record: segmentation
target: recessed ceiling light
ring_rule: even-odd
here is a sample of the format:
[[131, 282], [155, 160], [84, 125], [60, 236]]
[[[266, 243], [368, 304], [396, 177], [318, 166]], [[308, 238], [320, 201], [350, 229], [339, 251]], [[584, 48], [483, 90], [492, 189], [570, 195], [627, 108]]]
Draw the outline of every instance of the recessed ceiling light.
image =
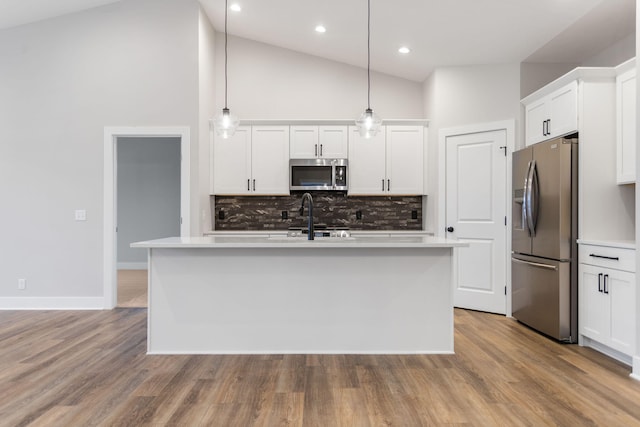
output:
[[326, 28], [322, 25], [318, 25], [315, 27], [315, 31], [319, 33], [324, 33], [326, 32]]
[[231, 11], [240, 12], [242, 9], [240, 5], [236, 3], [235, 3], [230, 6]]
[[410, 52], [410, 49], [408, 47], [404, 46], [403, 46], [398, 49], [398, 51], [399, 53], [406, 54]]

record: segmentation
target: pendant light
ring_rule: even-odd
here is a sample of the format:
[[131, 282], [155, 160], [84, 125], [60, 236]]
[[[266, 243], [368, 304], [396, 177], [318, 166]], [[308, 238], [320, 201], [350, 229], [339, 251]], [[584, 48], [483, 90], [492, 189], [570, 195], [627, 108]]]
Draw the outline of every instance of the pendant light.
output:
[[233, 136], [239, 124], [239, 119], [235, 116], [230, 114], [230, 111], [227, 106], [227, 49], [228, 45], [227, 36], [228, 0], [225, 0], [225, 24], [224, 28], [225, 34], [225, 47], [224, 51], [225, 61], [225, 68], [224, 72], [225, 76], [225, 94], [224, 107], [221, 114], [215, 118], [214, 126], [217, 135], [225, 139]]
[[367, 63], [367, 108], [355, 122], [361, 136], [368, 139], [376, 135], [380, 129], [382, 122], [381, 118], [370, 108], [370, 30], [370, 0], [367, 0], [368, 6], [367, 11], [368, 15], [367, 32], [367, 54], [368, 58]]

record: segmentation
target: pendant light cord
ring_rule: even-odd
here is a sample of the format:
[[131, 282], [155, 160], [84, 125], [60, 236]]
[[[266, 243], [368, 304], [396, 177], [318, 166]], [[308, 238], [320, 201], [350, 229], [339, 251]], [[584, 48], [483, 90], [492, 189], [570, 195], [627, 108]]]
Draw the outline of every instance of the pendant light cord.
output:
[[368, 82], [367, 87], [368, 105], [368, 109], [370, 109], [370, 20], [371, 22], [370, 15], [370, 0], [368, 0], [368, 13], [367, 46], [367, 53], [368, 57], [367, 70], [367, 80]]
[[228, 0], [225, 0], [225, 27], [224, 25], [225, 31], [225, 104], [224, 108], [227, 109], [227, 48], [228, 44], [227, 37], [227, 26], [228, 4]]

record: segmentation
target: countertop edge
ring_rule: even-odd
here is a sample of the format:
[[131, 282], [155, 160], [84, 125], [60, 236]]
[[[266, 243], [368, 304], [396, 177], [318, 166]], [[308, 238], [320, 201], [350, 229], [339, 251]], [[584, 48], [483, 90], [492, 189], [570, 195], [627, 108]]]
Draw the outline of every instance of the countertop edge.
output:
[[429, 236], [417, 237], [365, 237], [358, 239], [345, 241], [338, 238], [332, 239], [328, 238], [311, 241], [298, 239], [292, 240], [271, 240], [266, 237], [203, 237], [169, 238], [131, 243], [130, 247], [135, 248], [168, 249], [188, 249], [209, 248], [244, 249], [261, 248], [268, 249], [291, 248], [295, 249], [338, 248], [444, 248], [467, 247], [467, 242], [458, 240], [437, 238]]
[[610, 247], [624, 249], [629, 249], [636, 250], [636, 245], [635, 241], [610, 240], [583, 239], [578, 239], [577, 242], [580, 245], [589, 245]]

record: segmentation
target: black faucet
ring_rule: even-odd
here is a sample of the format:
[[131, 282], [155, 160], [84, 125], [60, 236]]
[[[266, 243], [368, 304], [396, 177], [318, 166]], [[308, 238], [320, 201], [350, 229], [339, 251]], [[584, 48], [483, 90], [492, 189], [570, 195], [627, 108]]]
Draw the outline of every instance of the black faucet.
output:
[[313, 201], [312, 197], [310, 193], [304, 193], [302, 197], [301, 213], [302, 215], [304, 211], [304, 207], [305, 199], [308, 199], [308, 240], [314, 240], [314, 235], [313, 212]]

